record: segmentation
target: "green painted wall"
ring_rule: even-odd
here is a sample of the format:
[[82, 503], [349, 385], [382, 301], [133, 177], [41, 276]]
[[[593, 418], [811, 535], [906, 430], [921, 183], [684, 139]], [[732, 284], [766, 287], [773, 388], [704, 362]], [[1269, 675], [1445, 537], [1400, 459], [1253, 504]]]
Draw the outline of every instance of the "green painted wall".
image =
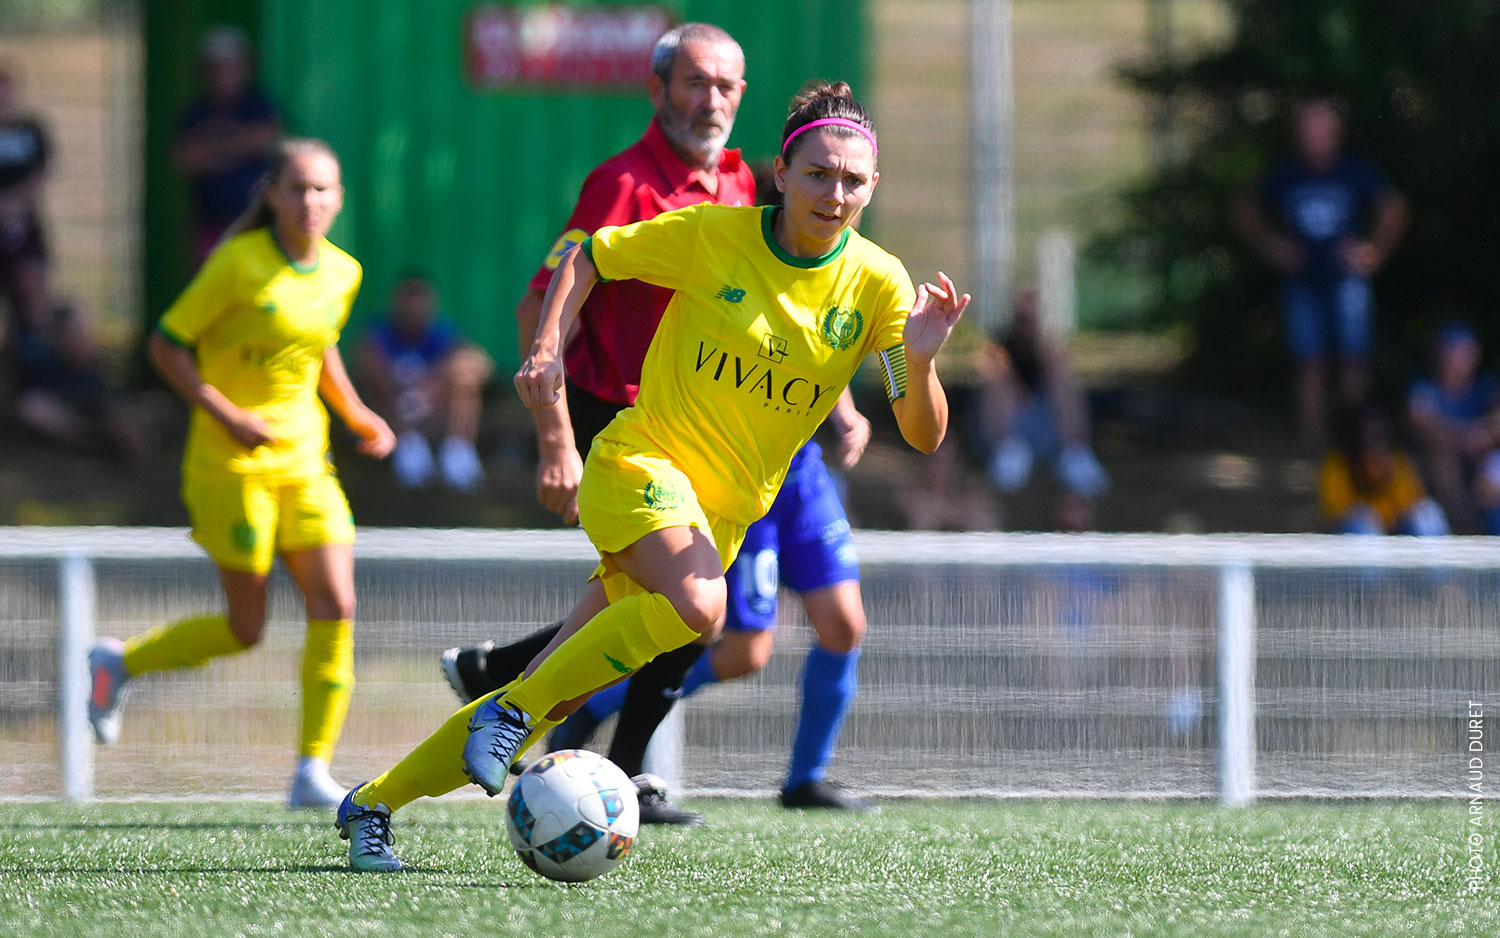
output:
[[[456, 0], [319, 0], [260, 0], [261, 75], [286, 114], [289, 131], [326, 138], [343, 156], [347, 205], [331, 238], [363, 261], [367, 277], [349, 334], [381, 311], [391, 284], [403, 269], [416, 266], [433, 272], [444, 295], [446, 311], [508, 367], [517, 359], [512, 307], [559, 232], [588, 170], [638, 138], [651, 114], [643, 89], [619, 93], [499, 93], [468, 88], [461, 59], [464, 15], [473, 4]], [[809, 77], [841, 77], [863, 87], [864, 14], [862, 0], [765, 0], [756, 3], [666, 0], [678, 18], [713, 21], [732, 32], [747, 50], [749, 86], [731, 143], [754, 159], [773, 155], [790, 96]], [[181, 220], [156, 228], [150, 315], [157, 315], [182, 284], [182, 270], [169, 270], [162, 240], [180, 236]], [[171, 184], [175, 191], [148, 198], [148, 231], [159, 213], [182, 213], [181, 182], [160, 170], [165, 153], [157, 142], [151, 154], [153, 190]], [[163, 140], [159, 115], [166, 95], [154, 95], [152, 141]], [[148, 32], [155, 60], [156, 42], [182, 35], [159, 24]], [[253, 3], [197, 4], [244, 12]]]
[[197, 96], [199, 90], [197, 51], [203, 32], [211, 25], [226, 23], [242, 27], [254, 42], [259, 39], [262, 16], [260, 0], [153, 0], [140, 4], [145, 47], [145, 188], [141, 229], [144, 237], [143, 307], [148, 323], [153, 323], [181, 290], [192, 272], [188, 241], [189, 211], [187, 184], [172, 166], [170, 151], [174, 131], [179, 115]]

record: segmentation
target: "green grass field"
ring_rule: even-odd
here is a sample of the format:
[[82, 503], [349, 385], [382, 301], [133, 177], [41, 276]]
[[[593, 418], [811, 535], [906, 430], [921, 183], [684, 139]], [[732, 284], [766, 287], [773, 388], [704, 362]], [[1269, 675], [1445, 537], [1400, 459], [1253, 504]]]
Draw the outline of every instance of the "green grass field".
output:
[[710, 824], [691, 832], [649, 829], [625, 865], [594, 883], [569, 888], [540, 879], [516, 861], [505, 840], [501, 804], [476, 801], [420, 804], [397, 818], [397, 848], [412, 870], [396, 875], [352, 875], [330, 822], [265, 803], [109, 803], [80, 808], [53, 804], [0, 804], [0, 934], [7, 936], [319, 935], [506, 936], [900, 936], [910, 938], [961, 936], [1467, 936], [1500, 934], [1500, 891], [1493, 890], [1494, 845], [1486, 844], [1490, 888], [1471, 893], [1464, 877], [1465, 807], [1455, 803], [1270, 804], [1235, 812], [1200, 804], [1083, 802], [899, 802], [870, 819], [797, 814], [757, 801], [698, 801]]

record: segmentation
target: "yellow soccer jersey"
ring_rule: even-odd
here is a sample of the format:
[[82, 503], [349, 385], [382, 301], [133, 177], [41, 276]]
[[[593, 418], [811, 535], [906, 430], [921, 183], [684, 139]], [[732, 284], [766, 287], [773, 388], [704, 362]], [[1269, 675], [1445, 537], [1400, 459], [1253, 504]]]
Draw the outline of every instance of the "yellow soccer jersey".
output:
[[185, 472], [303, 477], [324, 473], [329, 419], [317, 393], [324, 353], [337, 340], [363, 276], [358, 261], [325, 239], [320, 245], [318, 263], [303, 269], [288, 260], [268, 228], [247, 231], [218, 247], [172, 307], [161, 318], [157, 327], [170, 340], [194, 350], [201, 377], [239, 407], [250, 409], [265, 419], [278, 442], [250, 451], [235, 441], [220, 423], [198, 408], [192, 415], [183, 466]]
[[771, 234], [775, 209], [702, 204], [669, 212], [629, 226], [601, 228], [583, 246], [603, 278], [643, 280], [675, 290], [645, 358], [640, 392], [634, 407], [623, 411], [600, 436], [668, 456], [688, 475], [702, 507], [731, 521], [747, 525], [762, 516], [772, 503], [792, 457], [826, 417], [867, 353], [890, 350], [898, 358], [906, 320], [915, 299], [911, 280], [900, 261], [850, 229], [837, 248], [821, 258], [799, 258], [785, 253]]

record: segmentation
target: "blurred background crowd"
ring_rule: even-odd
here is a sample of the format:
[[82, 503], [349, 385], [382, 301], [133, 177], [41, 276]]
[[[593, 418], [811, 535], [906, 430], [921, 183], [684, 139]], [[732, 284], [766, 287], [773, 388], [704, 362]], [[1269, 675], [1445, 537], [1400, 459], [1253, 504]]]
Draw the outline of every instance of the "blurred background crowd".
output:
[[[1327, 0], [883, 0], [741, 4], [682, 1], [586, 5], [637, 19], [647, 51], [662, 25], [693, 18], [723, 24], [746, 46], [750, 87], [731, 144], [763, 163], [790, 94], [808, 77], [845, 78], [872, 108], [881, 131], [881, 190], [862, 227], [924, 277], [939, 268], [986, 290], [941, 366], [953, 394], [953, 429], [936, 459], [921, 461], [901, 447], [873, 373], [854, 389], [877, 431], [865, 459], [842, 479], [855, 526], [955, 530], [1327, 531], [1370, 534], [1500, 534], [1500, 384], [1493, 375], [1500, 234], [1492, 179], [1500, 137], [1500, 6], [1479, 0], [1373, 3]], [[186, 416], [141, 363], [140, 340], [249, 198], [273, 142], [285, 132], [327, 137], [344, 157], [348, 204], [332, 239], [365, 262], [365, 286], [342, 344], [363, 393], [401, 437], [389, 464], [339, 463], [361, 524], [556, 524], [533, 498], [531, 425], [509, 387], [516, 356], [513, 307], [554, 240], [588, 168], [633, 141], [649, 112], [629, 41], [582, 49], [599, 67], [567, 69], [568, 37], [555, 38], [536, 74], [496, 66], [496, 50], [526, 13], [558, 16], [578, 4], [438, 2], [419, 14], [400, 2], [0, 0], [0, 523], [183, 524], [175, 470]], [[1000, 15], [1004, 28], [992, 49], [973, 42], [975, 17]], [[1004, 213], [1002, 254], [977, 251], [978, 230]], [[998, 99], [1007, 121], [998, 147], [976, 137]], [[1000, 85], [977, 81], [1002, 61]], [[794, 26], [802, 44], [772, 44]]]

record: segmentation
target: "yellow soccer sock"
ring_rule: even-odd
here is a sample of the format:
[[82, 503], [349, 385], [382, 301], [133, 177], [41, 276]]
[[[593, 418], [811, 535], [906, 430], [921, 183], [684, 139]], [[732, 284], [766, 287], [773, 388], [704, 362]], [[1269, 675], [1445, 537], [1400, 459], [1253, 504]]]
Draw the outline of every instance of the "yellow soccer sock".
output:
[[355, 681], [353, 665], [353, 623], [349, 620], [309, 619], [301, 670], [302, 704], [302, 720], [299, 753], [302, 757], [318, 757], [329, 763], [344, 723]]
[[[382, 803], [394, 812], [422, 796], [437, 797], [470, 783], [463, 766], [463, 749], [469, 734], [468, 726], [474, 712], [484, 703], [514, 688], [519, 681], [513, 681], [500, 689], [475, 701], [456, 712], [438, 729], [389, 770], [361, 787], [353, 801], [363, 807]], [[560, 722], [543, 719], [538, 722], [518, 752], [517, 757]]]
[[562, 722], [562, 720], [551, 720], [543, 718], [536, 721], [532, 731], [521, 745], [516, 754], [517, 760], [534, 744], [541, 739], [554, 728]]
[[468, 725], [474, 711], [486, 701], [502, 693], [503, 689], [479, 699], [457, 711], [440, 727], [391, 768], [360, 788], [354, 799], [355, 803], [366, 807], [382, 803], [395, 812], [420, 796], [436, 797], [468, 784], [469, 780], [464, 770], [463, 749], [469, 734]]
[[537, 719], [545, 717], [558, 703], [586, 694], [632, 672], [662, 652], [677, 648], [699, 638], [699, 634], [687, 626], [666, 596], [656, 593], [638, 593], [618, 600], [595, 616], [551, 653], [530, 676], [523, 679], [507, 696], [505, 701]]
[[219, 615], [186, 618], [132, 637], [125, 642], [124, 667], [133, 676], [150, 672], [196, 667], [211, 659], [244, 651], [248, 647], [230, 629], [227, 617]]

